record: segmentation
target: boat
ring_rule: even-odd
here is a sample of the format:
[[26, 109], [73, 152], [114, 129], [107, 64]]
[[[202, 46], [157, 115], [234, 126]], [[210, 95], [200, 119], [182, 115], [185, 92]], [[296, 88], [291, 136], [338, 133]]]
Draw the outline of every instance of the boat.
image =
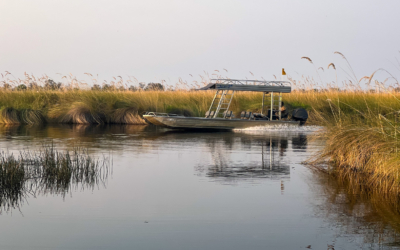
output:
[[[211, 79], [210, 83], [197, 91], [215, 90], [216, 92], [212, 102], [204, 117], [189, 117], [175, 114], [154, 112], [145, 112], [143, 118], [149, 123], [159, 126], [175, 129], [200, 129], [223, 130], [242, 129], [263, 126], [275, 126], [279, 125], [288, 126], [301, 126], [306, 122], [308, 115], [306, 109], [300, 108], [293, 110], [290, 119], [287, 111], [282, 109], [282, 93], [291, 93], [291, 83], [288, 81], [271, 81], [249, 80], [225, 79]], [[236, 117], [230, 109], [231, 103], [235, 93], [239, 91], [263, 92], [262, 101], [261, 113], [254, 113], [247, 111], [242, 111], [240, 117]]]

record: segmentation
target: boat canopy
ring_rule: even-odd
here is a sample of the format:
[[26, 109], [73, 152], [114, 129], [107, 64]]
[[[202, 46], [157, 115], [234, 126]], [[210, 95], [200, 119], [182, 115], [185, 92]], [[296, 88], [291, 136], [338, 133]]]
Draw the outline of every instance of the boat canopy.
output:
[[211, 79], [211, 82], [206, 86], [199, 89], [200, 90], [213, 90], [211, 89], [220, 90], [246, 91], [265, 92], [270, 92], [291, 93], [291, 86], [290, 82], [286, 81], [270, 81], [248, 80], [224, 79]]

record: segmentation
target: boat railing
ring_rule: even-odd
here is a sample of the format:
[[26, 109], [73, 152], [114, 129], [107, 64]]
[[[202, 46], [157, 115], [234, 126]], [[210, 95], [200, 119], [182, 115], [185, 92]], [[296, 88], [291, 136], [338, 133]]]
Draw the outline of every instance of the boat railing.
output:
[[249, 80], [225, 79], [211, 79], [209, 84], [197, 90], [220, 90], [241, 91], [262, 92], [269, 93], [273, 92], [280, 93], [291, 93], [291, 83], [287, 81], [271, 81]]
[[152, 112], [145, 112], [144, 115], [154, 116], [158, 116], [173, 117], [178, 116], [180, 115], [168, 113]]
[[271, 86], [282, 86], [291, 87], [291, 82], [287, 81], [268, 81], [262, 80], [264, 81], [258, 80], [248, 80], [230, 79], [210, 79], [210, 83], [213, 84], [227, 84], [246, 85], [252, 85]]

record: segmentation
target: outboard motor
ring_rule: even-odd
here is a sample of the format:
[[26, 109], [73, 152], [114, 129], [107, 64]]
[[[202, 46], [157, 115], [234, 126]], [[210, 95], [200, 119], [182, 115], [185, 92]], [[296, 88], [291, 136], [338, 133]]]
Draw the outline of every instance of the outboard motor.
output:
[[296, 121], [300, 121], [300, 125], [304, 125], [307, 119], [308, 119], [308, 115], [307, 111], [303, 108], [298, 108], [292, 111], [292, 115], [291, 119]]

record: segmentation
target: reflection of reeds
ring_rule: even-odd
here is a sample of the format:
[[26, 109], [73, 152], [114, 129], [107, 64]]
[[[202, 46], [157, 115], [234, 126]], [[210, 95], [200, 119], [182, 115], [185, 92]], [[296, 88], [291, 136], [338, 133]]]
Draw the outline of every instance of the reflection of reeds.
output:
[[[316, 169], [313, 179], [310, 183], [315, 183], [314, 188], [320, 197], [324, 198], [323, 202], [316, 207], [316, 214], [326, 219], [331, 220], [338, 230], [337, 237], [346, 236], [346, 234], [356, 234], [363, 238], [363, 243], [375, 248], [380, 245], [399, 245], [400, 229], [400, 210], [399, 203], [394, 199], [388, 199], [382, 195], [378, 190], [367, 191], [364, 187], [360, 186], [358, 182], [352, 179], [335, 178], [321, 173], [320, 169]], [[377, 244], [372, 246], [369, 244]]]
[[19, 203], [22, 201], [24, 192], [23, 193], [25, 178], [25, 171], [23, 163], [13, 157], [2, 153], [0, 156], [0, 213], [2, 209], [8, 210], [11, 208], [18, 207]]
[[66, 151], [62, 152], [57, 150], [52, 146], [43, 146], [38, 152], [22, 151], [17, 157], [12, 154], [1, 152], [0, 155], [0, 210], [8, 210], [11, 208], [19, 207], [19, 205], [27, 195], [31, 194], [35, 195], [39, 193], [55, 193], [65, 195], [72, 185], [80, 185], [80, 187], [93, 189], [96, 185], [103, 184], [108, 176], [110, 168], [108, 159], [97, 160], [91, 157], [85, 149], [76, 148], [72, 151]]

